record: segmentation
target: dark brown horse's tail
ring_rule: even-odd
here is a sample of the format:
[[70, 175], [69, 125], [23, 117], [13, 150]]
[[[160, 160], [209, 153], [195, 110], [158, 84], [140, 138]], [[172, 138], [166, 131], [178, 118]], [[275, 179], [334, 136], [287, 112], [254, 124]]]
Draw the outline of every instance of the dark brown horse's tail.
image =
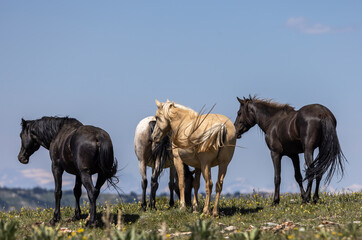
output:
[[305, 179], [312, 180], [318, 177], [322, 177], [323, 174], [328, 171], [325, 181], [326, 184], [329, 184], [336, 170], [341, 173], [341, 177], [343, 177], [344, 169], [344, 163], [346, 159], [341, 149], [337, 135], [336, 128], [334, 121], [330, 118], [326, 118], [321, 120], [322, 128], [322, 135], [321, 144], [319, 147], [319, 153], [311, 166], [307, 170]]
[[113, 187], [118, 191], [118, 187], [115, 185], [119, 183], [119, 178], [116, 176], [118, 165], [117, 159], [114, 158], [113, 146], [111, 140], [108, 138], [100, 138], [99, 140], [98, 138], [99, 146], [99, 166], [103, 175], [104, 175], [107, 180], [107, 184], [109, 188], [110, 184]]

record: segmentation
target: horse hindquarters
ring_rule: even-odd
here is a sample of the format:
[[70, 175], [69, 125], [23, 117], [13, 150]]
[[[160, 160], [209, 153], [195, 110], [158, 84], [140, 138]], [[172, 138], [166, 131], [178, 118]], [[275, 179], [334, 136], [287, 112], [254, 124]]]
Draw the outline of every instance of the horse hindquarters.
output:
[[[117, 163], [113, 156], [113, 147], [108, 134], [90, 134], [89, 128], [87, 132], [78, 131], [71, 140], [71, 146], [74, 162], [77, 167], [80, 177], [82, 183], [86, 189], [90, 203], [90, 218], [88, 224], [92, 225], [95, 224], [96, 210], [96, 203], [101, 187], [107, 179], [113, 186], [114, 184], [112, 178], [116, 172], [117, 168]], [[98, 177], [96, 186], [93, 185], [92, 176], [93, 173], [98, 173]], [[100, 136], [97, 138], [94, 136]]]
[[326, 183], [329, 183], [334, 174], [335, 170], [339, 168], [343, 176], [343, 162], [346, 161], [340, 146], [336, 130], [336, 125], [332, 118], [328, 118], [321, 119], [321, 125], [322, 133], [321, 140], [319, 148], [319, 154], [313, 162], [312, 168], [307, 168], [306, 179], [311, 180], [321, 178], [325, 172], [329, 171], [326, 178]]

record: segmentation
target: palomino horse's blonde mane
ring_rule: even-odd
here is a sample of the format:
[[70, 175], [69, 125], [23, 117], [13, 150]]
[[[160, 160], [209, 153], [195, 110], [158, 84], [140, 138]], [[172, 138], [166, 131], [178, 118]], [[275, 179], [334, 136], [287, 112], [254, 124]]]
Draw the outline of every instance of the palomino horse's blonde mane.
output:
[[[180, 119], [181, 119], [179, 124], [176, 129], [174, 129], [172, 137], [172, 142], [176, 144], [178, 147], [185, 148], [191, 148], [198, 152], [203, 152], [208, 151], [212, 149], [216, 150], [224, 146], [224, 141], [227, 131], [226, 127], [224, 123], [215, 123], [208, 127], [204, 129], [200, 129], [203, 122], [208, 121], [208, 116], [210, 112], [204, 115], [202, 115], [191, 109], [180, 104], [177, 104], [173, 102], [167, 101], [163, 106], [164, 116], [170, 120], [174, 118], [177, 114]], [[188, 130], [188, 134], [186, 134], [186, 130]], [[199, 131], [196, 130], [201, 130], [201, 134]]]

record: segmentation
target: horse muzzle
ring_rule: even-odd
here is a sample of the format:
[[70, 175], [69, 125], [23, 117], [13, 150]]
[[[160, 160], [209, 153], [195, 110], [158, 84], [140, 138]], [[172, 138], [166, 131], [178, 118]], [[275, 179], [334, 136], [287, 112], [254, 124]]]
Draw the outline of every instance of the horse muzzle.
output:
[[18, 159], [22, 164], [28, 164], [29, 160], [29, 158], [24, 157], [26, 156], [20, 156], [19, 154]]

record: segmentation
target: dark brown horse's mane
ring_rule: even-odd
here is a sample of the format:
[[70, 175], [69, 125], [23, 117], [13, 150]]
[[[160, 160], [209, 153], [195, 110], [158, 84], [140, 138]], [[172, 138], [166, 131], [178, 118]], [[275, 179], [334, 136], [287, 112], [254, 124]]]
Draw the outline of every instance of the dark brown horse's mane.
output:
[[247, 104], [248, 102], [264, 104], [272, 107], [278, 109], [286, 111], [286, 112], [293, 111], [296, 109], [288, 104], [281, 104], [272, 100], [273, 99], [261, 99], [255, 96], [250, 96], [249, 94], [249, 98], [244, 98], [244, 100]]

